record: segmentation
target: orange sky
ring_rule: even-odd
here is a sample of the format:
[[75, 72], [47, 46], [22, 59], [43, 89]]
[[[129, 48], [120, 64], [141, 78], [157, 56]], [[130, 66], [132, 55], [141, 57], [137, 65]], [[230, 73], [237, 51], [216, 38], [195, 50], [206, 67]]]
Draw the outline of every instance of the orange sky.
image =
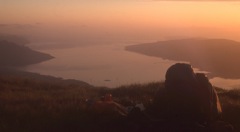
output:
[[93, 1], [89, 2], [71, 2], [63, 1], [61, 2], [52, 0], [49, 2], [41, 2], [24, 0], [18, 2], [14, 2], [14, 0], [9, 0], [11, 1], [0, 4], [0, 15], [2, 23], [34, 23], [38, 22], [47, 23], [53, 22], [72, 23], [92, 24], [99, 25], [122, 25], [149, 26], [157, 27], [160, 26], [180, 27], [185, 26], [216, 27], [227, 27], [231, 28], [240, 26], [240, 2], [179, 2], [173, 1], [169, 2], [155, 1], [143, 1], [139, 2], [135, 1], [121, 2], [112, 1], [96, 2]]
[[75, 0], [47, 0], [43, 1], [35, 0], [9, 0], [7, 1], [0, 1], [0, 16], [1, 20], [0, 23], [30, 23], [59, 24], [82, 25], [93, 27], [98, 27], [98, 30], [102, 29], [106, 30], [121, 30], [123, 29], [145, 31], [150, 33], [156, 31], [162, 28], [197, 28], [205, 31], [202, 34], [210, 33], [206, 35], [213, 34], [212, 30], [218, 29], [225, 33], [225, 38], [229, 34], [235, 38], [239, 38], [240, 24], [240, 2], [210, 1], [205, 2], [195, 1], [161, 1], [139, 0], [140, 1], [133, 0], [125, 1], [109, 0], [95, 1], [97, 0], [85, 1], [86, 2]]

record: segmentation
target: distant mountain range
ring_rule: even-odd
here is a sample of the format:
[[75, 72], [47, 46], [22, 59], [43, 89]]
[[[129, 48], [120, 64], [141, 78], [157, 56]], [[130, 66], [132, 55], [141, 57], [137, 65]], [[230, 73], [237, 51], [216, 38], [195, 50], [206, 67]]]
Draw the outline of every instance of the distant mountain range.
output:
[[0, 34], [0, 43], [2, 41], [6, 41], [17, 44], [18, 45], [25, 45], [29, 43], [29, 42], [30, 41], [25, 38], [21, 36], [16, 35], [4, 34]]
[[161, 41], [153, 43], [147, 43], [129, 46], [126, 47], [126, 50], [143, 54], [151, 56], [160, 57], [164, 59], [179, 61], [183, 61], [190, 62], [193, 66], [198, 68], [201, 70], [210, 72], [209, 76], [214, 77], [218, 76], [219, 77], [234, 79], [240, 78], [240, 42], [224, 39], [178, 39], [180, 40], [175, 40]]
[[43, 53], [36, 51], [33, 50], [23, 45], [21, 45], [11, 42], [4, 40], [0, 40], [0, 66], [8, 66], [15, 67], [24, 66], [37, 63], [48, 60], [53, 58], [54, 57], [48, 54]]
[[0, 24], [0, 28], [1, 26], [2, 28], [4, 27], [7, 28], [5, 27], [10, 28], [17, 28], [21, 29], [34, 28], [35, 26], [31, 24]]

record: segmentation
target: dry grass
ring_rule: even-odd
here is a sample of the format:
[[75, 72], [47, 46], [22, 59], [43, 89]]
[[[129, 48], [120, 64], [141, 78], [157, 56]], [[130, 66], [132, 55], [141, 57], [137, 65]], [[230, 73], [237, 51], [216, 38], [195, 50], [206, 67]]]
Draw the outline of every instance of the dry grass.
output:
[[[98, 88], [71, 82], [60, 83], [56, 81], [47, 81], [28, 78], [11, 76], [7, 77], [0, 77], [0, 132], [13, 132], [17, 131], [28, 132], [50, 132], [59, 131], [57, 132], [74, 131], [111, 131], [112, 126], [119, 131], [126, 131], [127, 129], [123, 123], [125, 119], [112, 117], [103, 117], [103, 115], [98, 115], [88, 110], [84, 99], [90, 98], [96, 100], [106, 93], [112, 93], [114, 100], [126, 106], [141, 102], [146, 106], [150, 105], [158, 90], [164, 87], [162, 83], [157, 82], [146, 84], [135, 84], [127, 86], [122, 86], [114, 89], [102, 88]], [[240, 90], [233, 90], [227, 91], [218, 89], [221, 103], [222, 101], [223, 113], [223, 120], [227, 121], [235, 126], [236, 130], [240, 130], [240, 119], [237, 117], [240, 117]]]

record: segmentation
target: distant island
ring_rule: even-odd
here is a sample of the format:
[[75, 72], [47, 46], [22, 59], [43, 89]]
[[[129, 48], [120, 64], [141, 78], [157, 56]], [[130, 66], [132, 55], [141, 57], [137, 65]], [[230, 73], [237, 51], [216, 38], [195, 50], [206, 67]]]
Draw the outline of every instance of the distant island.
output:
[[150, 56], [160, 57], [166, 59], [177, 61], [182, 61], [189, 62], [195, 67], [201, 70], [210, 72], [208, 76], [213, 77], [221, 77], [231, 79], [236, 79], [240, 78], [240, 42], [224, 39], [180, 39], [178, 40], [173, 40], [161, 41], [153, 43], [147, 43], [135, 45], [128, 46], [125, 48], [126, 50], [143, 54]]
[[0, 40], [0, 66], [5, 67], [17, 67], [24, 66], [32, 64], [34, 64], [51, 59], [54, 57], [48, 54], [35, 51], [23, 45], [8, 41], [4, 40]]

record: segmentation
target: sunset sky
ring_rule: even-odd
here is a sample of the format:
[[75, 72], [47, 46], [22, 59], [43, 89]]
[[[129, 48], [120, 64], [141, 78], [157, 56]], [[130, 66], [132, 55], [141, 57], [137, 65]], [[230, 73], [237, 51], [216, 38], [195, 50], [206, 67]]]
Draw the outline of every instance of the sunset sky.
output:
[[162, 26], [188, 26], [221, 27], [227, 26], [233, 28], [240, 26], [240, 2], [226, 2], [210, 1], [206, 2], [188, 1], [149, 1], [145, 0], [113, 1], [104, 0], [106, 1], [79, 1], [75, 0], [71, 1], [67, 0], [45, 0], [41, 1], [37, 0], [0, 0], [0, 11], [1, 23], [73, 23], [99, 25], [118, 25], [151, 26], [155, 27]]
[[[86, 1], [72, 0], [29, 0], [0, 0], [0, 17], [1, 19], [0, 24], [43, 24], [78, 25], [93, 27], [99, 27], [102, 29], [118, 30], [127, 29], [137, 30], [153, 32], [162, 28], [192, 28], [205, 30], [204, 34], [216, 29], [220, 30], [226, 34], [225, 36], [229, 34], [235, 35], [239, 34], [240, 24], [240, 1], [199, 1], [182, 1], [178, 0], [174, 1], [128, 0], [129, 1], [111, 0], [103, 0], [99, 1], [95, 0]], [[212, 35], [216, 33], [208, 33]], [[239, 39], [239, 36], [234, 37]], [[216, 31], [217, 34], [220, 31]]]

